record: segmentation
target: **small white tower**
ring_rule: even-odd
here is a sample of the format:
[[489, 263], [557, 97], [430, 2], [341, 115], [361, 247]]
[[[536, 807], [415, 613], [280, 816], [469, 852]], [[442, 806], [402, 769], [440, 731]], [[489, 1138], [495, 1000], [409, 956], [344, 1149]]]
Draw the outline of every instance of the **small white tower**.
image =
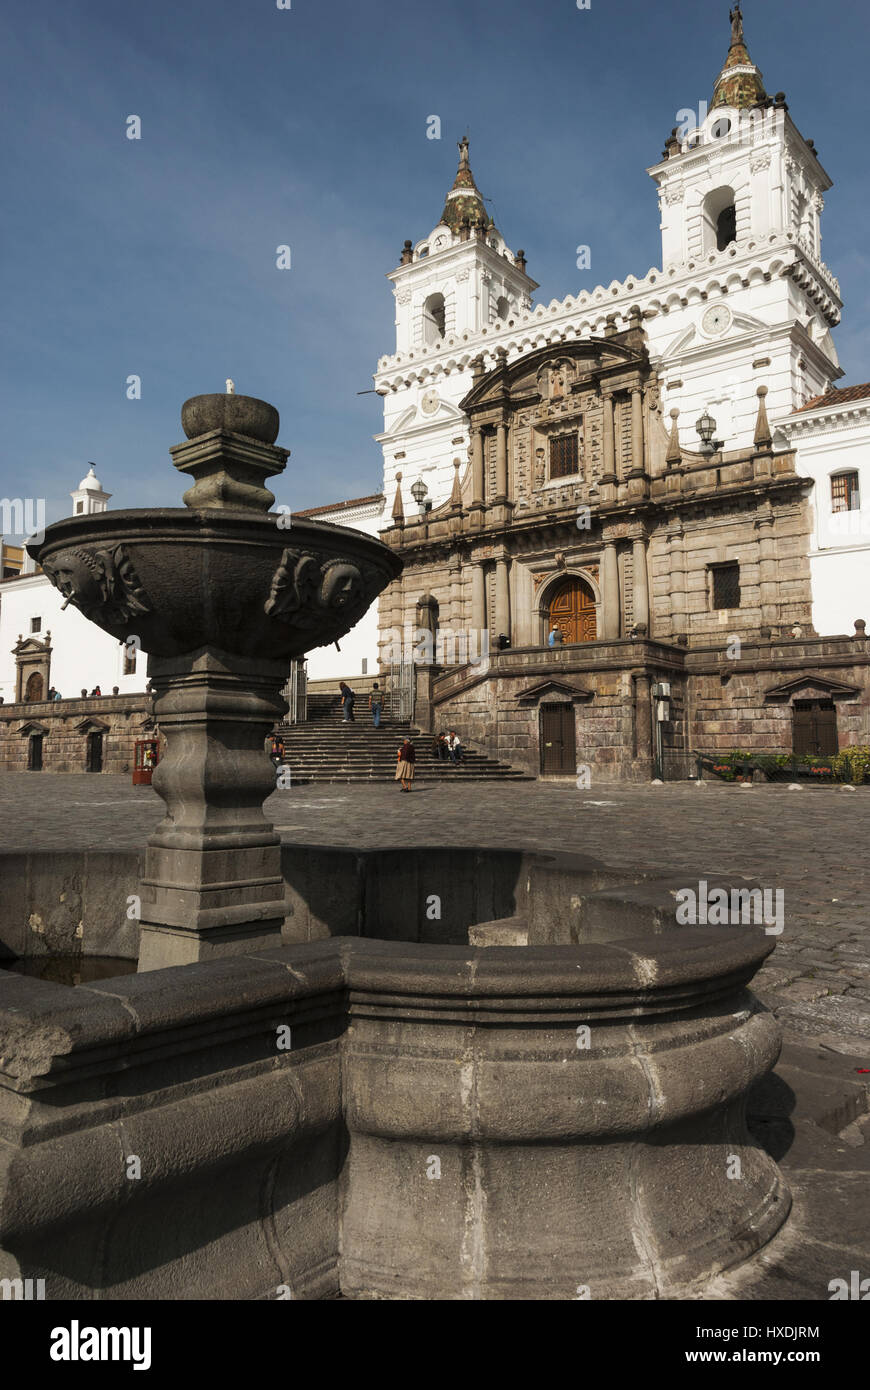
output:
[[717, 78], [709, 108], [704, 101], [697, 113], [687, 109], [677, 112], [678, 125], [669, 136], [662, 163], [648, 170], [660, 188], [663, 267], [697, 259], [736, 245], [789, 233], [816, 265], [821, 263], [820, 216], [831, 180], [821, 164], [812, 141], [804, 139], [790, 118], [784, 92], [768, 97], [761, 72], [748, 53], [739, 2], [731, 12], [731, 40], [725, 64]]
[[77, 489], [71, 492], [74, 515], [88, 515], [104, 512], [111, 495], [103, 490], [102, 485], [95, 475], [94, 466], [91, 462], [87, 476], [80, 481]]
[[523, 251], [511, 252], [487, 211], [469, 165], [469, 138], [459, 141], [460, 158], [457, 173], [437, 226], [415, 246], [406, 241], [399, 266], [387, 276], [393, 283], [396, 302], [396, 351], [402, 353], [438, 350], [507, 320], [530, 307], [532, 290], [538, 286], [526, 273]]

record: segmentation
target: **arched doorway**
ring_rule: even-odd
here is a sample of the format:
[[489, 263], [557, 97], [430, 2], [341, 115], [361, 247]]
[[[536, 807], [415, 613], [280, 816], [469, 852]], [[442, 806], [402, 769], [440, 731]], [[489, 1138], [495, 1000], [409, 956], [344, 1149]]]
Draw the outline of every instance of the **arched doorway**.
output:
[[575, 576], [569, 576], [552, 592], [549, 602], [548, 621], [548, 633], [555, 624], [561, 631], [565, 643], [576, 643], [596, 640], [597, 633], [595, 598], [591, 588], [585, 581]]
[[42, 674], [38, 672], [33, 672], [28, 678], [25, 691], [25, 702], [37, 702], [43, 699], [44, 684]]

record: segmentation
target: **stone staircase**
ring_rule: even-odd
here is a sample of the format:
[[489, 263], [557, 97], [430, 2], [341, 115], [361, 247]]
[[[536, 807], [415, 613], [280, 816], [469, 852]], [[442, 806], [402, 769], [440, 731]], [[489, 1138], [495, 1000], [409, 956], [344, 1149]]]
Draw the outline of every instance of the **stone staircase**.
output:
[[431, 753], [432, 735], [421, 732], [407, 722], [392, 721], [387, 714], [378, 730], [372, 726], [367, 697], [357, 701], [354, 723], [345, 724], [342, 719], [339, 696], [318, 695], [308, 696], [308, 722], [279, 725], [277, 731], [285, 746], [284, 764], [290, 769], [291, 786], [312, 782], [388, 782], [394, 780], [397, 750], [404, 737], [412, 737], [416, 752], [416, 778], [427, 781], [464, 782], [483, 779], [520, 781], [534, 780], [524, 773], [469, 747], [464, 748], [463, 761], [457, 765], [437, 760]]

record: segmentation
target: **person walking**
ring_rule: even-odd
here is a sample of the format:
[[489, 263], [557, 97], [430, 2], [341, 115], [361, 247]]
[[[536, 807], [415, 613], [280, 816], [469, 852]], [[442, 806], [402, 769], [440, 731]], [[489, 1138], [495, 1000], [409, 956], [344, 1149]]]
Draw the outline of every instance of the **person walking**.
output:
[[343, 722], [355, 722], [353, 712], [355, 697], [354, 693], [348, 685], [344, 681], [340, 682], [341, 701], [343, 713]]
[[380, 727], [381, 717], [383, 705], [383, 692], [381, 691], [377, 682], [375, 682], [369, 697], [369, 704], [372, 715], [373, 725], [376, 729]]
[[564, 643], [564, 636], [558, 625], [554, 624], [549, 634], [548, 640], [548, 644], [551, 648]]
[[414, 778], [416, 755], [414, 746], [410, 739], [406, 737], [398, 751], [395, 779], [400, 781], [400, 792], [411, 792], [411, 782]]

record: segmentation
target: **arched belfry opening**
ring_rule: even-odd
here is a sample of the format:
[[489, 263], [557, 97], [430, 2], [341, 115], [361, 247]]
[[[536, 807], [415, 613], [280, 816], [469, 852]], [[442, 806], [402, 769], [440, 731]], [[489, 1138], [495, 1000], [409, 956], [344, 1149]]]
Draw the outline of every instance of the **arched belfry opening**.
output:
[[705, 253], [714, 250], [721, 251], [737, 239], [735, 192], [730, 186], [723, 186], [709, 192], [703, 201], [702, 214], [703, 246]]
[[423, 306], [423, 333], [424, 343], [428, 345], [434, 345], [444, 338], [445, 334], [446, 314], [446, 308], [443, 293], [434, 293], [427, 298]]

